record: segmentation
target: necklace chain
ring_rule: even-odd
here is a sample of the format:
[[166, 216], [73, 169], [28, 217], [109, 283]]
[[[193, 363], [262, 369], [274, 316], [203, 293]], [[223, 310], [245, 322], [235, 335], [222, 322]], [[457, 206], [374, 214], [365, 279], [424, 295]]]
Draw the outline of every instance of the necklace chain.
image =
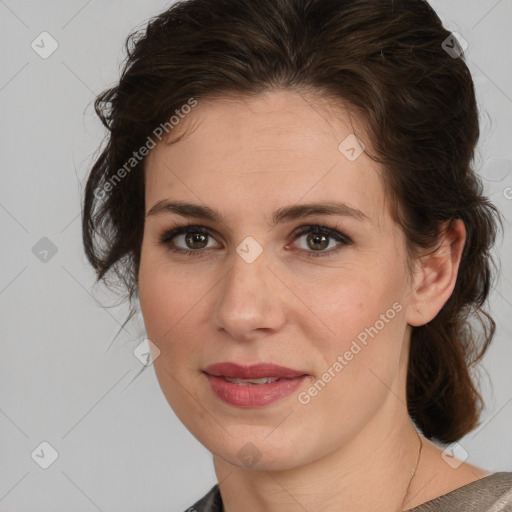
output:
[[417, 434], [420, 445], [419, 448], [416, 462], [407, 486], [406, 491], [401, 504], [400, 507], [397, 512], [403, 512], [403, 508], [405, 504], [412, 482], [416, 474], [419, 465], [423, 444], [422, 440], [418, 432], [416, 432]]

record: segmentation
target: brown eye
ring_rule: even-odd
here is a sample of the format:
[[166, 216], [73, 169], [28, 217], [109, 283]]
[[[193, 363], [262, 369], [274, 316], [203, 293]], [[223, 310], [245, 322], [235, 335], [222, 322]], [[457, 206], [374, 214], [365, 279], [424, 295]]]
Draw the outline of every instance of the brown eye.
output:
[[203, 233], [195, 232], [188, 232], [185, 237], [185, 241], [189, 248], [194, 249], [203, 249], [207, 244], [208, 239], [208, 235]]
[[311, 249], [316, 250], [322, 250], [327, 248], [329, 244], [329, 238], [322, 234], [315, 233], [311, 233], [307, 235], [306, 242]]
[[216, 248], [219, 246], [213, 246], [209, 245], [210, 242], [215, 240], [208, 230], [200, 226], [183, 226], [165, 232], [160, 239], [161, 244], [176, 252], [180, 252], [188, 254], [201, 252], [205, 249]]
[[299, 248], [309, 257], [314, 257], [327, 256], [332, 253], [336, 252], [344, 246], [352, 244], [352, 240], [336, 230], [323, 226], [315, 225], [305, 227], [305, 228], [295, 234], [294, 240], [298, 240], [305, 237], [303, 244], [297, 244]]

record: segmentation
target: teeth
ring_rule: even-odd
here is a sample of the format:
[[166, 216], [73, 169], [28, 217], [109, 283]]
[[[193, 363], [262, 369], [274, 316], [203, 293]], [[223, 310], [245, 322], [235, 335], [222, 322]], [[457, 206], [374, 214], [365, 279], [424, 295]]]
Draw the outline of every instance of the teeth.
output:
[[239, 378], [223, 377], [227, 381], [239, 385], [256, 385], [270, 383], [280, 379], [276, 377], [269, 377], [253, 379], [245, 379]]

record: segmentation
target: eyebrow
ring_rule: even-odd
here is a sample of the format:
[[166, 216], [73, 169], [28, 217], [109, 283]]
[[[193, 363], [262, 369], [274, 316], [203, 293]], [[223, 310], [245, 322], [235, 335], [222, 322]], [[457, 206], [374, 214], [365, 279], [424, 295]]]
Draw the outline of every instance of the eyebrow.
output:
[[[296, 204], [283, 207], [275, 211], [272, 216], [272, 225], [274, 226], [282, 222], [294, 220], [315, 215], [340, 216], [350, 217], [356, 220], [363, 221], [370, 221], [369, 217], [360, 210], [353, 208], [342, 202], [328, 201], [330, 202], [319, 202], [304, 204]], [[164, 199], [156, 203], [149, 211], [146, 216], [150, 216], [163, 213], [173, 213], [185, 217], [191, 217], [226, 224], [221, 214], [215, 211], [206, 205], [196, 204], [178, 201], [171, 201]]]

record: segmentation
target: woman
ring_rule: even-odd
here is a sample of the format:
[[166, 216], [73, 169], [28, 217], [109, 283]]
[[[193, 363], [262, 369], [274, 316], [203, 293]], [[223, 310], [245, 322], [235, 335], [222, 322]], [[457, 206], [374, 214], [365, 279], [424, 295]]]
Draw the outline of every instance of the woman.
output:
[[421, 0], [192, 0], [178, 3], [149, 22], [146, 33], [128, 39], [128, 59], [118, 85], [99, 96], [95, 108], [109, 131], [107, 144], [91, 171], [86, 187], [83, 222], [85, 251], [100, 279], [122, 279], [130, 299], [139, 299], [160, 386], [175, 413], [189, 430], [212, 453], [218, 484], [189, 511], [395, 511], [512, 510], [512, 473], [490, 473], [451, 456], [431, 442], [453, 443], [477, 426], [482, 403], [468, 370], [484, 353], [494, 334], [494, 322], [482, 308], [490, 290], [492, 261], [489, 254], [497, 228], [497, 212], [484, 196], [471, 164], [479, 131], [473, 83], [458, 42], [443, 26], [429, 5]]

